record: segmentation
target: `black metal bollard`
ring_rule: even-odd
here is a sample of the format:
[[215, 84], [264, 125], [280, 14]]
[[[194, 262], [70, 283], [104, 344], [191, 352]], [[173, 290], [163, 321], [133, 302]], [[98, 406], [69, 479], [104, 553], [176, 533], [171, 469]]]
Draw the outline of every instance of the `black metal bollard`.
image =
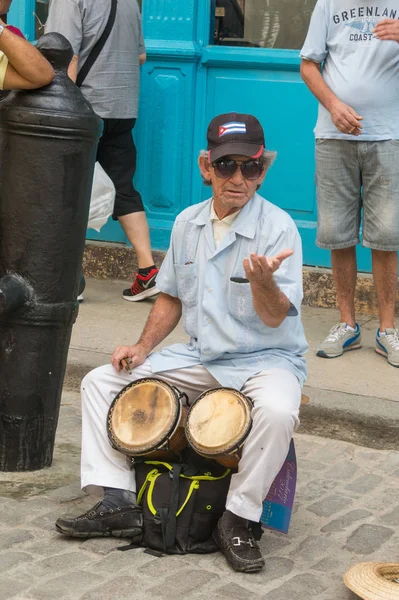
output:
[[13, 93], [0, 104], [0, 471], [26, 471], [37, 470], [51, 465], [63, 382], [72, 327], [78, 312], [77, 300], [97, 143], [101, 132], [101, 122], [76, 86], [67, 77], [67, 68], [73, 53], [69, 42], [60, 34], [47, 34], [40, 39], [38, 47], [55, 68], [56, 75], [52, 84], [38, 91]]

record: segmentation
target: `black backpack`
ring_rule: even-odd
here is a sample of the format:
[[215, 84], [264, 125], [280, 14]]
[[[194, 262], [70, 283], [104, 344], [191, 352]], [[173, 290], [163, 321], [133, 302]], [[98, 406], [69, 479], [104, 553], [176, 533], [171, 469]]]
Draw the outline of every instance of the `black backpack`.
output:
[[216, 552], [218, 548], [212, 538], [212, 534], [224, 510], [231, 477], [231, 470], [196, 455], [183, 462], [143, 461], [134, 463], [138, 494], [137, 503], [142, 506], [144, 521], [144, 533], [142, 545], [153, 550], [168, 554], [205, 553]]

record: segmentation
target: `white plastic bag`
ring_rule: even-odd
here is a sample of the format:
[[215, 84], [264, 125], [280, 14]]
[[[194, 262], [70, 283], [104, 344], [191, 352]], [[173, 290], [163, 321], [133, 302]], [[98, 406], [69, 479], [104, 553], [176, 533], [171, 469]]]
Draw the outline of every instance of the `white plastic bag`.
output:
[[92, 228], [99, 232], [101, 228], [112, 214], [114, 209], [115, 195], [115, 188], [112, 181], [98, 162], [96, 162], [94, 174], [88, 224], [88, 228]]

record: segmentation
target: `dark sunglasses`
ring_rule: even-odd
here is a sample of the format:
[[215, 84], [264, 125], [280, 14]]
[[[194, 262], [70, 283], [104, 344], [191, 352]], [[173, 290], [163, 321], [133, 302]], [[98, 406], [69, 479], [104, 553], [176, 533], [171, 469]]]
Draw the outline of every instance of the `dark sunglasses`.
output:
[[251, 159], [246, 161], [238, 162], [233, 159], [223, 158], [212, 163], [216, 176], [220, 178], [227, 179], [232, 177], [236, 172], [239, 167], [243, 177], [248, 180], [255, 180], [260, 177], [264, 169], [264, 165], [263, 161]]

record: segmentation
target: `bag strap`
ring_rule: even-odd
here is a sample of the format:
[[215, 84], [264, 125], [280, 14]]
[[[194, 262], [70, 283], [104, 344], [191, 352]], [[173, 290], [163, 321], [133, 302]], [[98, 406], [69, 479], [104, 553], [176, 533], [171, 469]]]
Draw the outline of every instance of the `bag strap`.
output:
[[173, 470], [169, 473], [172, 478], [171, 494], [168, 508], [162, 508], [157, 511], [157, 516], [161, 523], [161, 527], [165, 552], [174, 545], [176, 539], [177, 525], [177, 517], [179, 498], [179, 482], [181, 468], [181, 464], [173, 464]]
[[[211, 472], [205, 472], [201, 475], [198, 474], [200, 468], [190, 463], [176, 463], [181, 465], [181, 470], [180, 477], [185, 479], [189, 479], [201, 481], [217, 481], [223, 479], [231, 474], [231, 469], [227, 468], [218, 476], [213, 476]], [[146, 465], [162, 466], [172, 472], [175, 463], [167, 463], [162, 461], [145, 461]], [[139, 493], [139, 497], [141, 498], [145, 488], [147, 481], [146, 481]], [[147, 477], [152, 477], [153, 473], [158, 472], [155, 468]]]
[[101, 36], [92, 49], [86, 61], [83, 66], [79, 72], [77, 77], [76, 84], [80, 88], [98, 58], [106, 43], [109, 37], [115, 22], [117, 6], [117, 0], [111, 0], [111, 5], [110, 14], [105, 28]]

